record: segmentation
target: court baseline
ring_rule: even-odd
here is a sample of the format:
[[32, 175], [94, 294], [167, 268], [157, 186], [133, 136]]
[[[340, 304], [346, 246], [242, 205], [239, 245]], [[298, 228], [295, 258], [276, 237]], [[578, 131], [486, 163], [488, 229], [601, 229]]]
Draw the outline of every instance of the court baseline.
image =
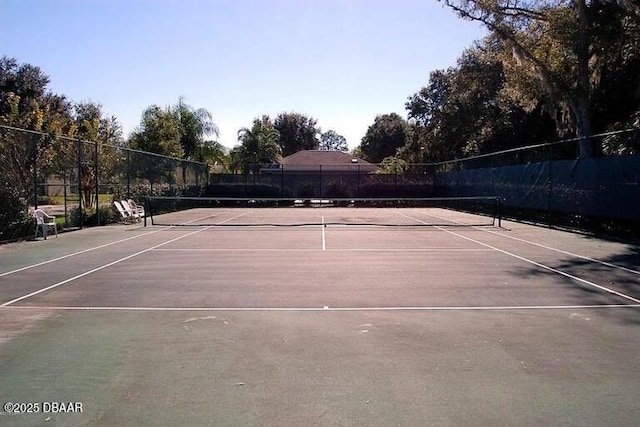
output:
[[385, 311], [508, 311], [531, 310], [558, 310], [599, 309], [619, 309], [640, 308], [640, 304], [602, 304], [598, 305], [558, 305], [542, 306], [538, 305], [528, 306], [433, 306], [367, 307], [332, 307], [328, 306], [320, 307], [140, 307], [68, 306], [0, 306], [0, 309], [15, 310], [54, 310], [77, 311], [133, 311], [188, 312], [192, 311], [211, 312], [316, 312], [321, 311], [350, 312]]

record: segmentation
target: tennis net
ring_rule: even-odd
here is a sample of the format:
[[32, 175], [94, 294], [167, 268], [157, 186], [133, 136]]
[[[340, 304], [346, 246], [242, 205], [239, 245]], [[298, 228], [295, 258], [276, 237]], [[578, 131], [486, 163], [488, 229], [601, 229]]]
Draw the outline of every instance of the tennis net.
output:
[[422, 198], [403, 199], [375, 198], [324, 199], [261, 198], [159, 197], [155, 196], [145, 199], [147, 216], [144, 225], [177, 226], [302, 226], [325, 225], [387, 226], [500, 226], [502, 200], [498, 197]]

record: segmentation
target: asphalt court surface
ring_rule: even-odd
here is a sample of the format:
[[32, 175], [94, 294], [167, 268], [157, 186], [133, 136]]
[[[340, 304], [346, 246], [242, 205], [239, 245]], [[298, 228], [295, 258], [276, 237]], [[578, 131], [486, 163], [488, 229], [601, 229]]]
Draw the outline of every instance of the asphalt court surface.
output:
[[[460, 212], [389, 208], [372, 210], [327, 209], [277, 210], [284, 220], [326, 223], [370, 219], [404, 227], [321, 225], [298, 227], [166, 227], [114, 226], [62, 234], [58, 239], [5, 245], [0, 251], [0, 393], [4, 401], [25, 399], [85, 401], [86, 414], [53, 414], [51, 420], [65, 425], [175, 423], [184, 417], [193, 425], [281, 425], [307, 423], [322, 425], [479, 425], [602, 424], [634, 425], [640, 413], [635, 397], [640, 390], [640, 245], [508, 222], [503, 227], [457, 227], [461, 223], [473, 223], [478, 220]], [[232, 209], [215, 214], [218, 221], [229, 225], [266, 218], [266, 211]], [[0, 415], [0, 422], [41, 424], [46, 414]], [[40, 371], [58, 373], [54, 380]]]

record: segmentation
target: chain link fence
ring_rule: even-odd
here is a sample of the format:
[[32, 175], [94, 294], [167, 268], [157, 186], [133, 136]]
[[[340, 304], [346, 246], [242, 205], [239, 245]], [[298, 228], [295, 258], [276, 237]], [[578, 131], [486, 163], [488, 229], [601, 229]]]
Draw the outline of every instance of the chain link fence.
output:
[[[11, 192], [27, 203], [30, 209], [43, 208], [48, 213], [57, 217], [61, 228], [81, 228], [86, 225], [104, 224], [117, 219], [116, 213], [112, 201], [131, 198], [140, 201], [146, 195], [178, 195], [192, 188], [207, 185], [208, 169], [206, 164], [139, 151], [124, 147], [77, 139], [4, 126], [0, 126], [0, 184], [5, 192]], [[3, 204], [10, 203], [4, 199]]]
[[407, 165], [401, 170], [389, 170], [378, 165], [366, 163], [360, 164], [310, 165], [250, 165], [248, 174], [215, 174], [211, 176], [211, 182], [205, 194], [210, 197], [262, 197], [313, 199], [350, 198], [372, 197], [383, 198], [412, 198], [428, 197], [432, 194], [433, 182], [432, 167], [428, 165]]
[[498, 196], [504, 199], [505, 215], [522, 220], [528, 220], [552, 226], [557, 225], [589, 229], [597, 231], [621, 231], [640, 228], [640, 139], [640, 129], [629, 129], [592, 136], [591, 141], [603, 155], [583, 159], [577, 158], [579, 140], [575, 139], [509, 150], [492, 154], [434, 164], [434, 194], [439, 197]]

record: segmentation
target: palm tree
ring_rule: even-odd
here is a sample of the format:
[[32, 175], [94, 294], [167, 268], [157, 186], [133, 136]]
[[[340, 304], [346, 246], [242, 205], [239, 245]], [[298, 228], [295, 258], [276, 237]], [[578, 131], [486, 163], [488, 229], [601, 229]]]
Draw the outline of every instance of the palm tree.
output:
[[206, 148], [207, 143], [206, 138], [211, 136], [216, 137], [220, 134], [217, 126], [213, 121], [211, 113], [207, 110], [203, 108], [196, 109], [186, 103], [184, 97], [180, 97], [177, 104], [171, 108], [177, 119], [180, 123], [180, 143], [184, 151], [184, 157], [188, 159], [200, 161], [207, 161], [201, 156], [207, 152]]
[[238, 139], [242, 144], [238, 147], [234, 148], [232, 162], [237, 164], [245, 174], [250, 172], [250, 165], [271, 164], [277, 162], [281, 156], [281, 150], [278, 144], [279, 138], [279, 133], [273, 126], [267, 116], [264, 116], [260, 119], [254, 119], [251, 129], [247, 128], [240, 129], [238, 133]]

